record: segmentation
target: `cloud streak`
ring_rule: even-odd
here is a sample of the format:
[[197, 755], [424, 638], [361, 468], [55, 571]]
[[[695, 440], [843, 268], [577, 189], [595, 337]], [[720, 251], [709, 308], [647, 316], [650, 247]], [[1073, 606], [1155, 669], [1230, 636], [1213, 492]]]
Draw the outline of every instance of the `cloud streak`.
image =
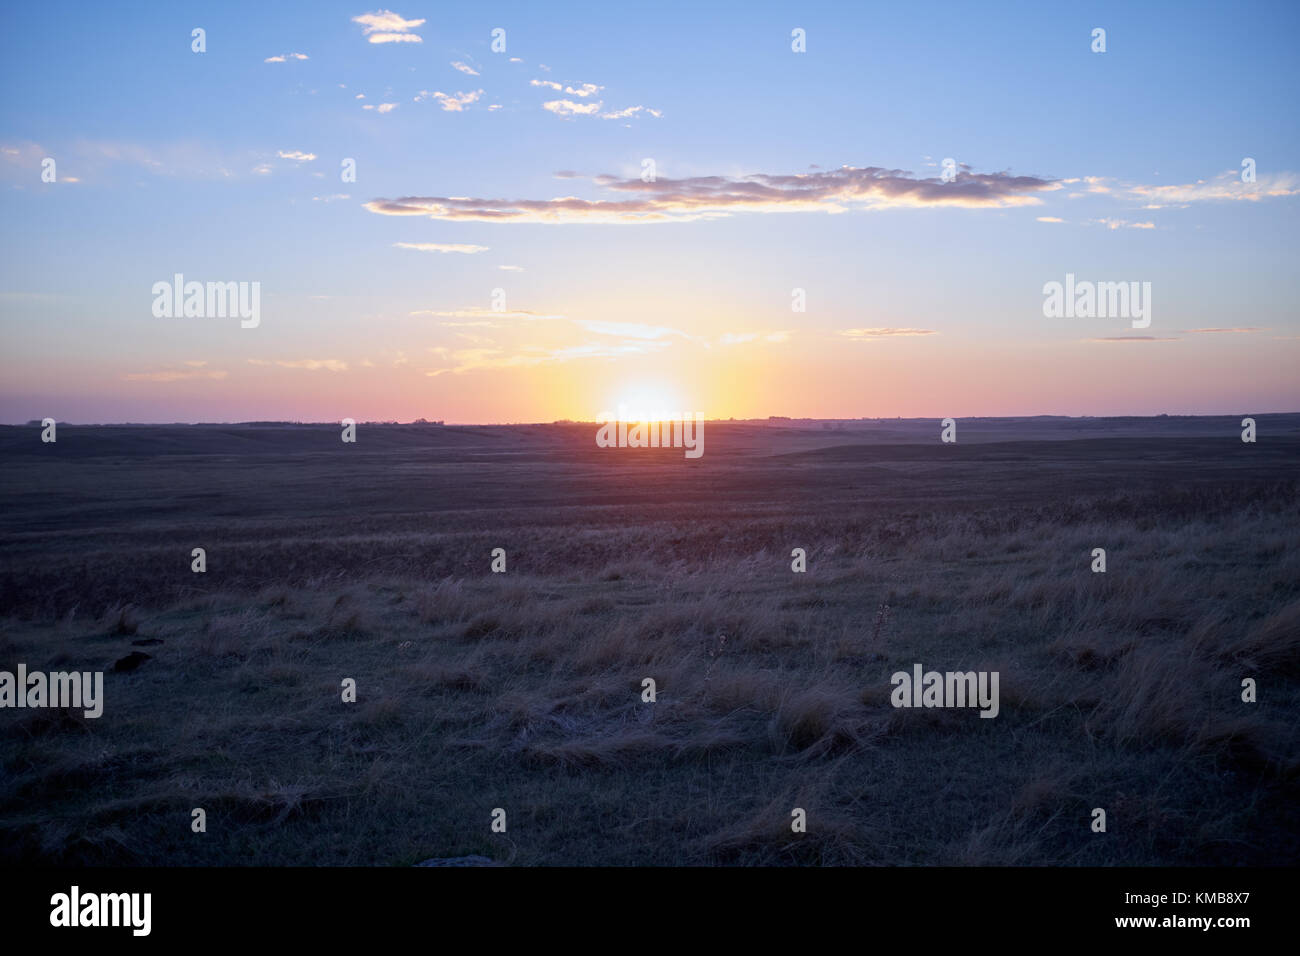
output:
[[912, 328], [901, 328], [879, 327], [877, 328], [853, 328], [841, 330], [839, 335], [858, 341], [866, 341], [883, 338], [896, 337], [926, 336], [940, 334], [935, 330]]
[[[131, 373], [121, 376], [125, 381], [143, 381], [163, 383], [197, 379], [222, 380], [226, 378], [228, 373], [223, 370], [207, 370], [200, 367], [186, 370], [166, 370], [154, 372]], [[197, 363], [187, 363], [187, 365], [193, 365]]]
[[315, 359], [281, 360], [270, 361], [259, 359], [249, 359], [247, 363], [257, 366], [268, 366], [273, 365], [286, 368], [307, 370], [311, 371], [326, 370], [333, 372], [347, 371], [348, 366], [346, 362], [334, 359]]
[[475, 91], [461, 92], [451, 95], [438, 91], [422, 91], [414, 98], [416, 102], [426, 99], [435, 99], [444, 111], [461, 112], [467, 106], [477, 101], [483, 95], [484, 90], [480, 89]]
[[412, 250], [431, 252], [473, 254], [489, 251], [489, 247], [471, 244], [418, 243], [396, 242], [393, 247]]
[[608, 223], [631, 224], [712, 219], [740, 213], [798, 212], [840, 213], [860, 209], [947, 207], [962, 208], [1002, 208], [1041, 204], [1040, 193], [1061, 188], [1054, 180], [1003, 173], [967, 173], [956, 182], [946, 184], [938, 178], [919, 178], [900, 170], [843, 166], [836, 170], [787, 175], [757, 174], [735, 179], [719, 176], [674, 179], [660, 178], [652, 182], [608, 176], [595, 177], [595, 185], [620, 198], [592, 199], [569, 196], [546, 199], [521, 199], [418, 196], [373, 199], [364, 207], [380, 215], [411, 215], [446, 221], [550, 223]]
[[1150, 342], [1179, 341], [1178, 337], [1136, 336], [1111, 336], [1088, 339], [1087, 341], [1098, 343], [1125, 342]]

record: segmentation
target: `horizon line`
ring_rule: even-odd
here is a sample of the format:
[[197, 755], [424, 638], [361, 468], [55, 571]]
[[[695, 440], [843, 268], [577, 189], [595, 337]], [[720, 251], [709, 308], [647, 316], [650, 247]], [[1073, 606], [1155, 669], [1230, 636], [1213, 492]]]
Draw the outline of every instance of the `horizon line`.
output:
[[[772, 415], [767, 417], [727, 418], [703, 418], [704, 423], [783, 423], [941, 421], [948, 417], [956, 420], [1059, 419], [1071, 420], [1229, 418], [1240, 414], [1252, 416], [1300, 415], [1300, 410], [1291, 411], [1086, 415], [1068, 415], [1047, 413], [1011, 415], [902, 416], [821, 417]], [[231, 421], [159, 421], [77, 422], [54, 419], [57, 424], [76, 427], [162, 427], [173, 426], [196, 427], [241, 426], [338, 426], [343, 419], [316, 421], [285, 419], [254, 419]], [[597, 425], [612, 420], [629, 422], [670, 421], [675, 419], [661, 417], [646, 419], [557, 419], [546, 421], [460, 422], [420, 419], [406, 422], [391, 420], [356, 420], [357, 425], [453, 427], [526, 427], [565, 425]], [[23, 422], [3, 422], [0, 427], [41, 427], [44, 419], [30, 419]]]

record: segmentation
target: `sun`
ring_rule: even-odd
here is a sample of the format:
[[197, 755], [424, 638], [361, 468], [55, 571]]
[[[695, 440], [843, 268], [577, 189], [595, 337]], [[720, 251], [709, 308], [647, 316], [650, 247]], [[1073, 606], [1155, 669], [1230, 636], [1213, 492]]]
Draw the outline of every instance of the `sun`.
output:
[[675, 391], [667, 385], [652, 383], [638, 383], [620, 391], [616, 405], [616, 414], [620, 419], [633, 422], [666, 421], [680, 418], [685, 412]]

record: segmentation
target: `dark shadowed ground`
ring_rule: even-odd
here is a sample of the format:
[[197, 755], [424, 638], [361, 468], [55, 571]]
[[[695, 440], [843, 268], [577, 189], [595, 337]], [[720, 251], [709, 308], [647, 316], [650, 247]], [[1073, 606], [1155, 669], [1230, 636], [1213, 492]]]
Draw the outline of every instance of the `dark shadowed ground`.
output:
[[[342, 444], [338, 426], [59, 426], [57, 444], [41, 444], [39, 427], [0, 427], [0, 669], [107, 670], [105, 715], [96, 721], [58, 711], [0, 710], [0, 856], [10, 860], [89, 863], [270, 864], [402, 863], [474, 852], [517, 864], [896, 863], [1163, 864], [1300, 862], [1296, 727], [1300, 712], [1300, 415], [1257, 415], [1258, 442], [1242, 443], [1240, 417], [1128, 419], [960, 419], [956, 445], [940, 444], [938, 421], [706, 423], [704, 457], [687, 461], [681, 449], [597, 449], [594, 424], [464, 427], [359, 425], [356, 445]], [[935, 670], [998, 670], [1002, 712], [892, 708], [889, 675], [918, 663]], [[110, 668], [130, 652], [151, 655], [128, 674]], [[208, 833], [190, 832], [191, 808], [207, 809]], [[792, 808], [807, 810], [808, 833], [790, 832]], [[357, 680], [358, 703], [340, 701], [341, 679]], [[791, 549], [806, 549], [807, 573], [791, 573]], [[489, 831], [495, 807], [507, 809], [507, 833]], [[1258, 682], [1258, 703], [1241, 702], [1244, 677]], [[1107, 833], [1090, 832], [1095, 807], [1107, 809]], [[1106, 574], [1089, 570], [1095, 547], [1107, 549]], [[507, 573], [489, 572], [494, 547], [507, 553]], [[206, 549], [207, 572], [190, 571], [194, 547]], [[645, 677], [657, 681], [656, 703], [640, 698]]]

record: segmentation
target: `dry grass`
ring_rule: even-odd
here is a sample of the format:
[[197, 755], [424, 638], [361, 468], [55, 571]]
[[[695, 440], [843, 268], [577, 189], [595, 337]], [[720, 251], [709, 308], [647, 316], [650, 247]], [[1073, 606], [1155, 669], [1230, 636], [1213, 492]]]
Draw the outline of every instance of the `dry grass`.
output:
[[[12, 604], [0, 625], [0, 667], [107, 670], [104, 719], [56, 711], [5, 711], [0, 722], [0, 855], [8, 860], [118, 864], [395, 864], [474, 854], [525, 864], [1167, 864], [1299, 862], [1296, 807], [1300, 698], [1300, 519], [1293, 488], [1231, 495], [1193, 487], [1148, 495], [860, 513], [833, 508], [755, 507], [742, 519], [658, 512], [638, 520], [592, 508], [530, 523], [506, 510], [491, 513], [492, 534], [475, 527], [338, 536], [311, 520], [280, 540], [238, 536], [209, 550], [211, 565], [247, 563], [223, 585], [136, 585], [163, 560], [157, 543], [104, 555], [78, 600], [46, 608], [67, 586]], [[1001, 715], [986, 721], [972, 711], [892, 709], [889, 676], [917, 662], [932, 670], [998, 670]], [[7, 570], [8, 595], [64, 573], [67, 554], [56, 549]], [[110, 666], [142, 640], [161, 641], [136, 673], [112, 674]], [[510, 573], [488, 574], [486, 556], [498, 540], [510, 547]], [[508, 839], [489, 832], [489, 812], [499, 805], [510, 812]], [[809, 573], [790, 573], [790, 547], [808, 549]], [[1109, 833], [1091, 834], [1089, 812], [1107, 808]], [[191, 808], [208, 810], [208, 833], [190, 833]], [[1107, 574], [1087, 570], [1095, 546], [1108, 549]], [[1241, 702], [1242, 678], [1258, 681], [1259, 703]], [[808, 833], [791, 832], [792, 808], [807, 809]], [[342, 679], [357, 680], [358, 703], [340, 701]], [[643, 679], [655, 679], [658, 700], [642, 702]]]

